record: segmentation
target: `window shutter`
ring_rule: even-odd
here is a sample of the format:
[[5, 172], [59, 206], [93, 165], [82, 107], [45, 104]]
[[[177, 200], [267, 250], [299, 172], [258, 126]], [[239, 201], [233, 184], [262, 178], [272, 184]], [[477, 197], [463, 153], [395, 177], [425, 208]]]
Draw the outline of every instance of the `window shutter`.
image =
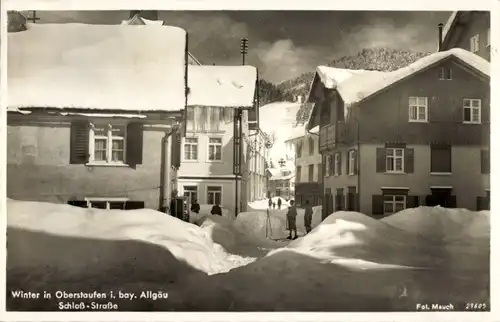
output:
[[125, 204], [125, 210], [143, 209], [145, 208], [145, 203], [142, 201], [126, 201]]
[[347, 154], [346, 163], [346, 174], [349, 174], [350, 172], [350, 165], [349, 167], [351, 156], [350, 158], [351, 152], [351, 150], [348, 150]]
[[383, 215], [384, 213], [384, 196], [382, 195], [372, 195], [372, 214], [375, 215]]
[[448, 208], [456, 208], [457, 206], [457, 200], [456, 195], [451, 195], [449, 198], [449, 203]]
[[413, 173], [414, 171], [414, 149], [412, 148], [406, 148], [404, 151], [404, 167], [405, 173]]
[[490, 123], [490, 112], [489, 105], [487, 106], [485, 105], [486, 101], [485, 100], [481, 100], [481, 122], [484, 123]]
[[354, 210], [359, 212], [360, 210], [360, 203], [359, 194], [355, 193], [357, 194], [352, 195], [354, 196]]
[[72, 200], [68, 201], [68, 203], [69, 205], [83, 208], [87, 208], [87, 201], [81, 200]]
[[417, 196], [407, 196], [406, 199], [406, 208], [414, 208], [419, 207], [419, 197]]
[[330, 155], [329, 158], [329, 166], [330, 166], [329, 170], [329, 174], [331, 177], [334, 173], [334, 168], [335, 160], [334, 155]]
[[357, 150], [353, 150], [354, 160], [354, 167], [353, 172], [356, 176], [358, 173], [358, 157]]
[[376, 172], [379, 173], [384, 173], [386, 169], [386, 149], [384, 148], [377, 148], [376, 151]]
[[487, 150], [481, 150], [481, 173], [484, 174], [489, 174], [490, 172], [490, 158], [489, 151]]
[[141, 123], [129, 123], [127, 127], [127, 138], [126, 136], [127, 141], [126, 145], [127, 163], [128, 164], [133, 167], [138, 164], [142, 164], [143, 150], [143, 131]]
[[340, 152], [338, 152], [339, 158], [339, 175], [342, 175], [342, 153]]
[[71, 123], [70, 136], [70, 164], [83, 164], [88, 163], [89, 159], [89, 123], [84, 121], [76, 121]]
[[181, 162], [181, 135], [180, 131], [176, 130], [174, 130], [171, 136], [171, 149], [170, 153], [171, 161], [171, 166], [177, 168], [177, 170], [180, 166]]
[[488, 197], [483, 197], [479, 196], [478, 198], [477, 196], [477, 211], [490, 210], [490, 201]]

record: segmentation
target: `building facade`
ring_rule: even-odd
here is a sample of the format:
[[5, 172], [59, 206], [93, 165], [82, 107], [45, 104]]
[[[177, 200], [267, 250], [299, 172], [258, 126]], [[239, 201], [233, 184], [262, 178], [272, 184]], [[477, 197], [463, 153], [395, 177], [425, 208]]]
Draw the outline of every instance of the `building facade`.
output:
[[[135, 30], [131, 33], [123, 32], [122, 26], [73, 24], [41, 24], [29, 26], [26, 30], [8, 33], [8, 60], [7, 171], [7, 196], [13, 199], [67, 203], [79, 206], [118, 209], [147, 208], [158, 209], [165, 206], [171, 192], [169, 182], [176, 166], [169, 149], [174, 134], [178, 133], [183, 117], [186, 100], [187, 39], [185, 30], [174, 27]], [[151, 59], [157, 59], [159, 65], [153, 66], [135, 58], [139, 51], [147, 51]], [[147, 80], [129, 82], [139, 75], [148, 75], [156, 81], [152, 83]], [[158, 66], [168, 67], [169, 73], [159, 71]], [[65, 57], [65, 64], [59, 64], [61, 55]], [[142, 45], [141, 49], [134, 45], [138, 40]], [[135, 59], [135, 64], [126, 63]], [[160, 38], [166, 41], [158, 44]]]
[[439, 50], [448, 50], [454, 48], [461, 48], [472, 52], [489, 61], [491, 60], [490, 29], [490, 11], [455, 11], [450, 16], [442, 30], [442, 41], [438, 49]]
[[268, 179], [268, 197], [281, 197], [287, 200], [294, 199], [295, 191], [295, 175], [293, 171], [284, 167], [280, 168], [268, 168], [266, 171]]
[[260, 130], [260, 127], [250, 131], [246, 144], [248, 151], [248, 157], [249, 159], [248, 164], [249, 178], [248, 201], [251, 202], [255, 200], [260, 200], [266, 198], [267, 187], [266, 162], [269, 156], [268, 141], [268, 136]]
[[[249, 156], [250, 152], [248, 147], [250, 135], [248, 120], [248, 110], [254, 107], [255, 99], [257, 69], [250, 66], [190, 66], [188, 70], [189, 83], [188, 105], [186, 112], [186, 124], [185, 135], [182, 139], [182, 153], [181, 166], [178, 173], [177, 186], [178, 193], [188, 198], [189, 203], [196, 200], [201, 204], [218, 204], [232, 212], [236, 210], [240, 212], [246, 210], [251, 182], [250, 163], [253, 159]], [[235, 127], [235, 114], [241, 111], [241, 175], [237, 178], [233, 171], [234, 156]]]
[[302, 126], [304, 130], [304, 135], [289, 138], [286, 143], [294, 146], [295, 156], [295, 196], [294, 196], [297, 206], [304, 206], [307, 199], [310, 205], [314, 206], [322, 204], [323, 192], [322, 184], [323, 178], [321, 156], [319, 149], [319, 135], [318, 131], [314, 131], [306, 132], [304, 127]]
[[333, 86], [334, 82], [314, 82], [309, 99], [316, 102], [308, 127], [320, 126], [320, 149], [324, 163], [324, 217], [337, 210], [355, 210], [379, 218], [404, 209], [421, 205], [466, 208], [475, 210], [487, 208], [485, 201], [489, 196], [489, 145], [490, 113], [489, 62], [460, 48], [448, 51], [433, 54], [403, 69], [394, 72], [368, 75], [359, 74]]

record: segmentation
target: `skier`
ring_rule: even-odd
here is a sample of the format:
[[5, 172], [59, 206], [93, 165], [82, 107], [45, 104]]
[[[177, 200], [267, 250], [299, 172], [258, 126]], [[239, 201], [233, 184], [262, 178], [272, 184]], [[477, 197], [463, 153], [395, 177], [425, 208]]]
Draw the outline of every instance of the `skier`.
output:
[[281, 208], [282, 203], [281, 198], [278, 198], [278, 209], [282, 209]]
[[313, 210], [309, 203], [309, 200], [306, 200], [305, 210], [304, 221], [304, 225], [306, 229], [306, 234], [310, 232], [312, 230], [311, 228], [311, 224], [312, 220]]
[[[289, 233], [289, 237], [287, 239], [296, 239], [298, 238], [297, 233], [296, 222], [297, 212], [296, 208], [294, 204], [294, 200], [290, 200], [290, 207], [288, 208], [287, 217]], [[294, 237], [292, 238], [292, 230], [294, 233]]]

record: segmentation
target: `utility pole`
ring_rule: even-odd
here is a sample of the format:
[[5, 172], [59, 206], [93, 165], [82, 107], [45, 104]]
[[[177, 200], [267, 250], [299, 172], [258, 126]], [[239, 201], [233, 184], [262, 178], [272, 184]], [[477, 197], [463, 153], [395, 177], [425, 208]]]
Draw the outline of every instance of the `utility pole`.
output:
[[[233, 123], [234, 121], [233, 134], [233, 155], [234, 153], [233, 162], [233, 172], [235, 176], [235, 216], [239, 215], [238, 214], [239, 206], [239, 177], [242, 173], [241, 168], [242, 160], [242, 121], [241, 119], [242, 115], [242, 111], [236, 108]], [[245, 65], [245, 58], [248, 51], [248, 39], [242, 37], [240, 45], [240, 52], [242, 56], [242, 65]]]

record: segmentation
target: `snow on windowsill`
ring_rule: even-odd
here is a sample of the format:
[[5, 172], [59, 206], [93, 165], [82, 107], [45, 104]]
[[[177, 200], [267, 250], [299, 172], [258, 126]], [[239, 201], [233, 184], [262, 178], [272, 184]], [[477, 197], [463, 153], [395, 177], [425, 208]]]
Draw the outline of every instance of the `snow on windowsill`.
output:
[[404, 175], [408, 173], [401, 171], [387, 171], [385, 172], [384, 173], [384, 174], [395, 175]]
[[430, 174], [434, 176], [450, 176], [453, 174], [450, 172], [431, 172]]
[[224, 163], [224, 161], [222, 160], [207, 160], [204, 162], [209, 163]]
[[463, 121], [463, 124], [479, 125], [483, 124], [480, 122], [465, 121]]
[[182, 160], [182, 163], [197, 163], [200, 161], [198, 160]]
[[429, 123], [428, 120], [409, 120], [409, 123]]
[[88, 162], [90, 163], [86, 163], [85, 166], [93, 167], [97, 166], [104, 167], [129, 167], [129, 165], [124, 163], [106, 163]]

